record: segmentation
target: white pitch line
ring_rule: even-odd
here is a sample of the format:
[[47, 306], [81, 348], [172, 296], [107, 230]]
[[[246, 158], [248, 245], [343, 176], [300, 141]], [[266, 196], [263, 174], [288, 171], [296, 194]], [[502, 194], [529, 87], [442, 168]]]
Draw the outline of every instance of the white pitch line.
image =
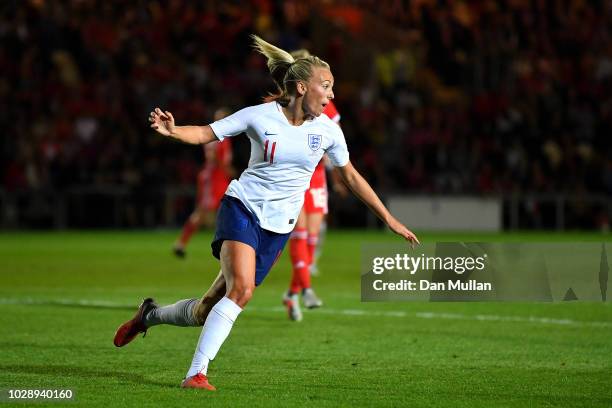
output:
[[[332, 309], [325, 307], [313, 313], [350, 316], [377, 316], [403, 318], [408, 317], [423, 319], [458, 320], [498, 322], [511, 322], [566, 326], [577, 326], [612, 327], [612, 322], [598, 321], [581, 321], [569, 319], [529, 316], [511, 316], [483, 314], [474, 315], [455, 313], [422, 312], [390, 311], [374, 311], [359, 309]], [[135, 308], [135, 304], [125, 304], [109, 301], [95, 300], [50, 299], [46, 300], [28, 298], [0, 298], [0, 304], [29, 305], [43, 305], [78, 306], [125, 309]], [[249, 306], [246, 311], [281, 313], [285, 311], [285, 307], [265, 307]]]

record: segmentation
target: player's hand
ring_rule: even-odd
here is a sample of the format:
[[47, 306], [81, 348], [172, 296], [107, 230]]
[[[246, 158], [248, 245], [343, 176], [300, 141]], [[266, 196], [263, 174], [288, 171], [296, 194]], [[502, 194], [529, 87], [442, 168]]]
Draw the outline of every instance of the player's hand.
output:
[[173, 132], [175, 127], [175, 123], [172, 114], [168, 111], [163, 111], [157, 107], [149, 114], [149, 122], [151, 123], [150, 127], [155, 130], [159, 133], [165, 136], [170, 136]]
[[415, 245], [420, 243], [420, 242], [414, 233], [409, 230], [409, 229], [396, 219], [392, 218], [388, 225], [389, 228], [395, 233], [401, 236], [405, 239], [411, 243], [411, 247], [414, 249]]

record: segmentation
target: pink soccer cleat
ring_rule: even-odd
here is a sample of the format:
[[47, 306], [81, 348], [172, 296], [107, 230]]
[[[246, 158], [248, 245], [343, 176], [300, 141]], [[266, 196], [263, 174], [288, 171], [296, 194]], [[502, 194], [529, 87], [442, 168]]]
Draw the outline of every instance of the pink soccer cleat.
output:
[[187, 378], [181, 383], [181, 388], [188, 388], [205, 389], [207, 390], [214, 391], [217, 389], [209, 383], [207, 376], [201, 373], [195, 375]]
[[134, 317], [121, 325], [116, 331], [113, 342], [116, 347], [121, 347], [132, 341], [139, 333], [144, 333], [146, 336], [147, 328], [144, 323], [144, 319], [148, 312], [158, 307], [152, 298], [148, 298], [143, 300], [143, 301]]

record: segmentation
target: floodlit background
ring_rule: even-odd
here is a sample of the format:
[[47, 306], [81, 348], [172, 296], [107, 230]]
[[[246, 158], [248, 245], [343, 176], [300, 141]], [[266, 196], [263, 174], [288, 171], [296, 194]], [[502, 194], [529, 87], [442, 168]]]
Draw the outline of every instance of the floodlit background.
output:
[[[445, 229], [458, 210], [470, 220], [456, 227], [466, 230], [483, 211], [490, 216], [479, 229], [575, 229], [608, 230], [611, 211], [612, 175], [612, 35], [610, 2], [554, 1], [465, 2], [427, 1], [155, 1], [8, 1], [3, 6], [0, 35], [2, 121], [0, 223], [6, 228], [168, 227], [180, 225], [191, 209], [196, 174], [203, 161], [202, 149], [174, 144], [152, 134], [145, 119], [155, 105], [173, 112], [178, 124], [206, 124], [220, 105], [233, 110], [259, 102], [273, 87], [262, 56], [252, 51], [248, 35], [255, 33], [287, 50], [306, 48], [330, 63], [336, 78], [335, 93], [353, 163], [388, 201], [409, 197], [417, 200], [406, 204], [414, 219], [433, 218], [416, 228]], [[356, 200], [340, 200], [332, 195], [330, 223], [335, 226], [370, 227], [377, 223]], [[244, 140], [236, 145], [236, 166], [246, 167], [249, 144]], [[462, 208], [450, 198], [463, 197]]]

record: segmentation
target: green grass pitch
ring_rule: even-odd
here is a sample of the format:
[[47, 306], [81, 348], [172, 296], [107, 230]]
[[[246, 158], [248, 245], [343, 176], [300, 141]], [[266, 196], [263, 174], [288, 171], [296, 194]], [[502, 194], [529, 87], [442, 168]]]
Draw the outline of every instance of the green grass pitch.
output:
[[[312, 281], [325, 306], [317, 311], [306, 311], [303, 323], [288, 322], [280, 301], [290, 276], [288, 257], [283, 256], [239, 319], [208, 373], [217, 393], [178, 388], [190, 362], [201, 329], [160, 326], [120, 350], [111, 345], [115, 327], [132, 316], [141, 298], [152, 295], [162, 304], [202, 295], [219, 269], [209, 250], [210, 233], [200, 232], [191, 243], [186, 261], [172, 258], [170, 250], [176, 231], [118, 232], [0, 233], [0, 296], [2, 325], [0, 331], [0, 389], [69, 388], [75, 390], [75, 401], [53, 406], [155, 406], [159, 407], [218, 406], [307, 406], [514, 407], [518, 406], [569, 407], [612, 407], [612, 309], [609, 303], [360, 303], [360, 247], [367, 242], [400, 242], [393, 235], [380, 232], [329, 232], [320, 264], [322, 274]], [[516, 234], [501, 235], [421, 234], [421, 240], [591, 241], [610, 240], [610, 236], [574, 234]]]

